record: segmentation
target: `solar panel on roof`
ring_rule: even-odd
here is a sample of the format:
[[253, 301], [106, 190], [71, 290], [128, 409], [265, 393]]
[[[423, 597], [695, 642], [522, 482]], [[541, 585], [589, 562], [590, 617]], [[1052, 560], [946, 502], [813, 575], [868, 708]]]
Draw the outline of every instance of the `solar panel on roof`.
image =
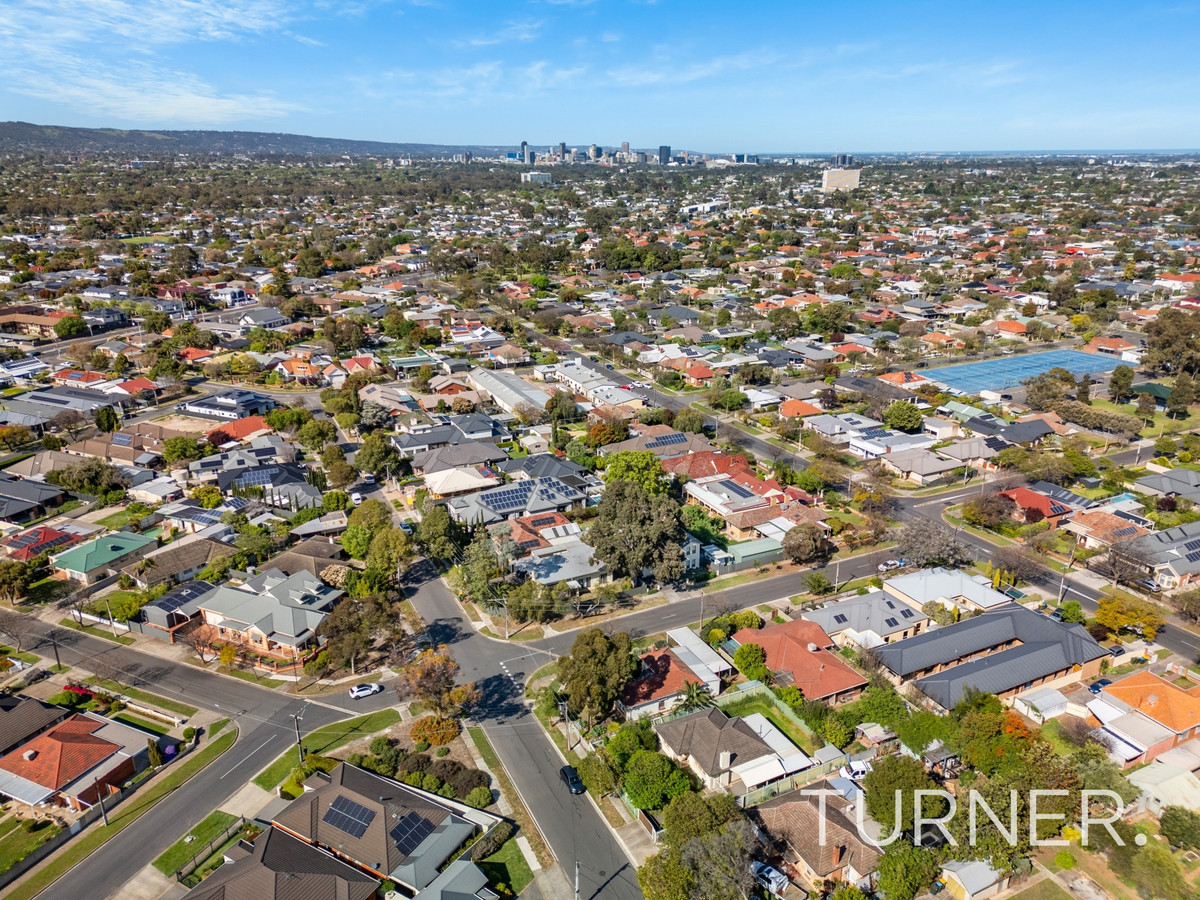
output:
[[1200, 549], [1187, 554], [1185, 558], [1189, 562], [1195, 562], [1200, 560]]
[[890, 618], [885, 619], [885, 624], [889, 627], [893, 628], [898, 627], [899, 623], [897, 619], [888, 617]]
[[914, 615], [913, 611], [908, 609], [903, 609], [900, 614], [902, 618], [908, 619], [913, 617]]
[[375, 811], [368, 808], [340, 794], [333, 801], [323, 817], [322, 821], [334, 827], [355, 838], [361, 838], [376, 815]]
[[132, 435], [117, 432], [112, 435], [112, 443], [121, 446], [132, 446]]
[[1137, 533], [1138, 529], [1133, 526], [1126, 526], [1116, 530], [1113, 535], [1115, 537], [1122, 537], [1132, 535]]
[[834, 622], [838, 624], [847, 624], [848, 620], [847, 616], [843, 614], [838, 614], [834, 616]]
[[1200, 549], [1200, 539], [1196, 539], [1187, 542], [1183, 545], [1185, 550], [1192, 551]]
[[433, 822], [414, 812], [410, 812], [390, 830], [389, 835], [395, 843], [398, 850], [406, 856], [412, 853], [436, 828]]
[[742, 498], [749, 498], [755, 496], [754, 492], [748, 488], [736, 482], [731, 481], [723, 482], [723, 487], [731, 493]]

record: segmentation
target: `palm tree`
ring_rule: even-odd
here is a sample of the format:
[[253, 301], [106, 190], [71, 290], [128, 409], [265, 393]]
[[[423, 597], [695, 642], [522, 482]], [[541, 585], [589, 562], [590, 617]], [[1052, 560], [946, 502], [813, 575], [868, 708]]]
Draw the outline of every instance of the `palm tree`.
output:
[[709, 687], [699, 682], [685, 682], [681, 703], [677, 704], [677, 709], [687, 712], [708, 708], [716, 704]]

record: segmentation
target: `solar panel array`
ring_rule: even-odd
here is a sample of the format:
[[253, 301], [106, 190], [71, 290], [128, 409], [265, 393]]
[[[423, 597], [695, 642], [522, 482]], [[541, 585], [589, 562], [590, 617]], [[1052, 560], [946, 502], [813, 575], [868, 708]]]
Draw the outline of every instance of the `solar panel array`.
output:
[[897, 619], [888, 617], [890, 618], [885, 619], [885, 624], [889, 627], [894, 628], [898, 627], [899, 623]]
[[848, 620], [847, 616], [843, 614], [838, 614], [834, 616], [834, 622], [838, 624], [847, 624]]
[[1200, 560], [1200, 550], [1189, 552], [1185, 557], [1188, 562], [1195, 562]]
[[678, 432], [660, 436], [653, 439], [645, 445], [645, 449], [650, 450], [663, 447], [686, 443], [688, 439], [687, 435], [683, 433]]
[[748, 488], [736, 482], [731, 481], [725, 481], [722, 485], [723, 488], [736, 496], [746, 499], [756, 496], [754, 492]]
[[1195, 539], [1185, 543], [1183, 546], [1184, 549], [1188, 551], [1193, 551], [1200, 550], [1200, 539]]
[[367, 808], [343, 795], [338, 794], [323, 817], [322, 821], [357, 839], [362, 837], [376, 815], [375, 811]]
[[549, 525], [555, 524], [558, 520], [556, 516], [540, 516], [533, 519], [528, 523], [531, 528], [538, 528]]
[[903, 609], [900, 614], [902, 618], [907, 619], [913, 618], [914, 614], [912, 610], [908, 609]]
[[198, 582], [194, 581], [180, 585], [153, 602], [154, 606], [166, 612], [173, 612], [192, 600], [211, 589], [211, 585], [205, 582]]
[[1136, 534], [1138, 530], [1138, 528], [1134, 526], [1128, 526], [1117, 529], [1113, 534], [1113, 537], [1124, 537]]
[[434, 823], [415, 812], [411, 812], [406, 815], [389, 831], [389, 835], [400, 852], [406, 856], [410, 855], [436, 828]]
[[279, 471], [278, 467], [271, 466], [244, 473], [238, 477], [237, 482], [241, 487], [256, 486], [266, 486], [272, 483]]
[[115, 445], [128, 447], [132, 445], [132, 435], [119, 432], [117, 432], [112, 435], [111, 443]]

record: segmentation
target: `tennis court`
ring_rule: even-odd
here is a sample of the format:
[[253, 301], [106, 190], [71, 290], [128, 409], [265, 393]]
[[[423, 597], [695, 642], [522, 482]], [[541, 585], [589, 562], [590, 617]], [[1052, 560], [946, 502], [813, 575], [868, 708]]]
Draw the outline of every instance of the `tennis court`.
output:
[[1118, 358], [1066, 349], [1058, 349], [1035, 353], [1008, 356], [990, 360], [935, 369], [927, 373], [927, 377], [952, 389], [968, 394], [976, 394], [982, 390], [998, 391], [1019, 385], [1022, 381], [1044, 373], [1054, 368], [1063, 368], [1075, 375], [1108, 373], [1122, 363]]

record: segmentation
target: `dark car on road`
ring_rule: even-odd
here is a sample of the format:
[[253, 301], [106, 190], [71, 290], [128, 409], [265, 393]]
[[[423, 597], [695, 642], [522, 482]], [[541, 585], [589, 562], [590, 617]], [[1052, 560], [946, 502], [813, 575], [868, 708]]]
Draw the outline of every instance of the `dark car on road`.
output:
[[585, 787], [578, 773], [575, 768], [569, 765], [564, 765], [560, 771], [560, 775], [568, 790], [572, 794], [583, 794], [585, 791]]
[[1096, 695], [1100, 694], [1103, 689], [1113, 683], [1111, 679], [1103, 678], [1097, 681], [1088, 687], [1089, 692]]

